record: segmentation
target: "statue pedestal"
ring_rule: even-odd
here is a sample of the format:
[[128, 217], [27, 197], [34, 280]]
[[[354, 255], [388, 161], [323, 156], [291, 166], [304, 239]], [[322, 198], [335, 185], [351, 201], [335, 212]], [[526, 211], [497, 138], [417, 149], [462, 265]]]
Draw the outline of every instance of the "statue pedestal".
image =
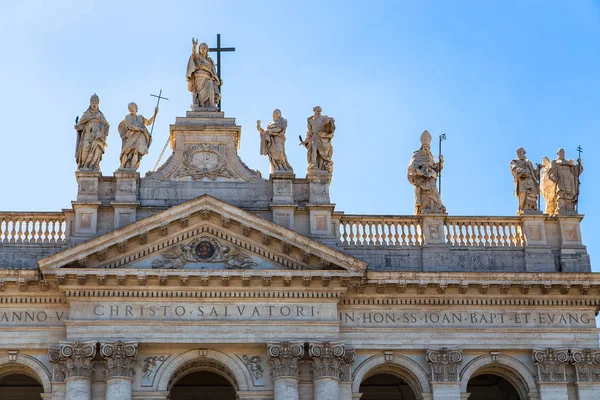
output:
[[315, 171], [309, 170], [306, 177], [309, 183], [309, 205], [319, 205], [330, 204], [329, 188], [331, 181], [331, 174], [326, 171]]
[[582, 242], [581, 238], [580, 225], [583, 215], [563, 213], [556, 216], [560, 229], [560, 240], [561, 246], [560, 248], [561, 272], [587, 272], [591, 269], [590, 259], [585, 247]]
[[556, 267], [554, 257], [551, 251], [551, 247], [547, 244], [546, 228], [545, 224], [546, 216], [534, 211], [530, 211], [521, 214], [521, 218], [526, 246], [525, 249], [525, 270], [528, 272], [556, 272]]
[[114, 172], [115, 180], [115, 202], [138, 202], [138, 197], [137, 191], [138, 187], [138, 183], [140, 176], [138, 172], [134, 170], [119, 169]]
[[295, 175], [291, 172], [275, 172], [270, 175], [270, 181], [272, 189], [272, 200], [270, 206], [272, 213], [272, 221], [288, 229], [293, 230], [294, 228], [295, 213], [297, 206], [294, 201], [294, 193], [293, 191]]
[[76, 171], [76, 178], [78, 186], [77, 202], [97, 202], [99, 198], [99, 182], [102, 175], [100, 171]]

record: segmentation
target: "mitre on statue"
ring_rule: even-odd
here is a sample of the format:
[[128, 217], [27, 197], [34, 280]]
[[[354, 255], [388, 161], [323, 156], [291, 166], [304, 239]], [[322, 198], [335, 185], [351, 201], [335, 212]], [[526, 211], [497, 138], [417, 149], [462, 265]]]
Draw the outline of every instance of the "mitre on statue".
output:
[[422, 134], [420, 140], [422, 145], [430, 145], [432, 138], [430, 134], [426, 129]]

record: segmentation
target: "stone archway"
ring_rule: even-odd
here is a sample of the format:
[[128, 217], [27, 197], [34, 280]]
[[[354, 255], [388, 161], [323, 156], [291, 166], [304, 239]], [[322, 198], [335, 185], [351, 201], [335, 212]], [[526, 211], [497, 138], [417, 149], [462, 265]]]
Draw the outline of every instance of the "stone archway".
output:
[[486, 375], [499, 377], [507, 381], [517, 392], [520, 400], [537, 400], [538, 396], [536, 388], [535, 379], [531, 371], [521, 362], [516, 358], [506, 355], [499, 354], [493, 356], [489, 355], [485, 355], [475, 358], [465, 365], [460, 374], [461, 390], [462, 393], [468, 393], [468, 387], [473, 378]]
[[13, 359], [7, 354], [0, 355], [0, 377], [4, 377], [10, 375], [22, 375], [27, 376], [39, 382], [43, 389], [43, 393], [51, 393], [52, 391], [50, 373], [46, 367], [37, 359], [28, 355], [16, 354]]
[[158, 392], [167, 392], [181, 379], [189, 373], [203, 371], [212, 372], [220, 375], [226, 379], [236, 391], [249, 391], [253, 386], [253, 381], [248, 370], [239, 358], [215, 350], [201, 349], [197, 349], [188, 351], [170, 359], [164, 364], [160, 368], [155, 379], [154, 390]]
[[[360, 364], [356, 369], [353, 375], [353, 384], [352, 389], [353, 393], [360, 393], [361, 384], [376, 376], [388, 375], [392, 377], [396, 377], [409, 386], [416, 399], [419, 400], [423, 398], [425, 394], [430, 394], [431, 390], [427, 374], [417, 362], [405, 356], [401, 355], [386, 356], [381, 355], [371, 357]], [[389, 376], [386, 382], [391, 382]]]
[[209, 365], [199, 365], [187, 370], [182, 370], [182, 374], [172, 383], [169, 393], [169, 400], [237, 400], [237, 391], [232, 381], [232, 377], [226, 375], [227, 371], [212, 372], [214, 371]]

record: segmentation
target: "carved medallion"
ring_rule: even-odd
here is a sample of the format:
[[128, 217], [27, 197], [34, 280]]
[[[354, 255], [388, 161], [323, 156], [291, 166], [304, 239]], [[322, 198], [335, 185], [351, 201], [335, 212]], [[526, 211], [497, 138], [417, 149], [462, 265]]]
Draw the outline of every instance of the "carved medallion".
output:
[[188, 243], [175, 246], [162, 253], [161, 258], [157, 259], [152, 262], [152, 268], [161, 268], [176, 269], [181, 268], [188, 263], [224, 263], [226, 269], [249, 269], [257, 265], [252, 259], [235, 248], [221, 244], [213, 238], [207, 236], [203, 236]]
[[183, 153], [183, 165], [181, 169], [177, 174], [178, 177], [190, 176], [194, 180], [199, 180], [204, 178], [208, 178], [214, 180], [219, 177], [233, 178], [233, 174], [227, 167], [225, 149], [223, 145], [211, 144], [205, 144], [190, 145]]

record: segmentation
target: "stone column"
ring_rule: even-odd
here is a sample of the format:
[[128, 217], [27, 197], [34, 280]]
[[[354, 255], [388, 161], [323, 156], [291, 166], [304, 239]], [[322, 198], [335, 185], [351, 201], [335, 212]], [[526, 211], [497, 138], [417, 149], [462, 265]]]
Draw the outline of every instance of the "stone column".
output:
[[96, 342], [77, 342], [60, 342], [60, 348], [49, 350], [49, 358], [50, 362], [53, 366], [53, 380], [56, 382], [64, 381], [66, 384], [65, 395], [65, 400], [91, 400], [91, 377], [93, 368], [94, 358], [96, 354]]
[[569, 356], [568, 349], [558, 349], [549, 348], [545, 349], [533, 349], [533, 359], [534, 363], [537, 367], [538, 373], [538, 388], [540, 396], [540, 400], [560, 400], [568, 398], [567, 383], [565, 369], [566, 365], [569, 361]]
[[321, 343], [310, 343], [309, 350], [310, 356], [312, 360], [314, 400], [325, 400], [340, 399], [339, 385], [341, 373], [344, 366], [345, 349], [342, 343], [336, 343], [325, 342]]
[[437, 350], [429, 349], [426, 353], [426, 359], [431, 369], [431, 383], [433, 395], [433, 400], [461, 400], [461, 395], [459, 377], [459, 368], [463, 360], [462, 350], [456, 349], [442, 348]]
[[138, 351], [138, 347], [137, 343], [131, 342], [126, 343], [120, 341], [112, 343], [113, 342], [102, 343], [100, 349], [101, 356], [106, 360], [107, 365], [106, 388], [106, 400], [131, 400], [132, 379], [134, 371], [133, 365], [134, 363], [134, 357]]
[[299, 400], [298, 387], [298, 372], [299, 362], [304, 353], [304, 344], [301, 342], [282, 342], [280, 343], [273, 343], [267, 344], [270, 358], [273, 379], [274, 393], [274, 400]]
[[576, 384], [578, 396], [578, 400], [593, 400], [598, 398], [598, 393], [600, 393], [600, 349], [571, 349], [571, 359], [576, 371]]

